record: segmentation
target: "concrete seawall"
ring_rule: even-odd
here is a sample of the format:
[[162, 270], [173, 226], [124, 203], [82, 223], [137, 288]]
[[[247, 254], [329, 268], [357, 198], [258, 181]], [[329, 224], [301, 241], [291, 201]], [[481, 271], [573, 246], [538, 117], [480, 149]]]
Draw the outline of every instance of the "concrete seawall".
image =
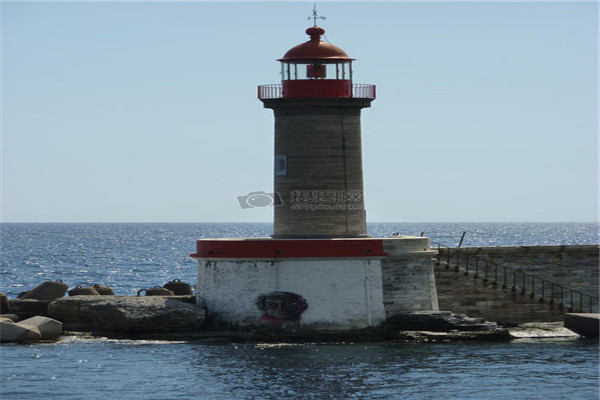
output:
[[[492, 247], [439, 249], [439, 253], [430, 249], [426, 238], [397, 237], [392, 240], [384, 239], [380, 251], [385, 253], [387, 258], [383, 260], [378, 256], [366, 261], [370, 263], [381, 262], [381, 277], [358, 276], [359, 290], [348, 295], [349, 300], [362, 299], [365, 292], [380, 309], [381, 318], [368, 323], [377, 327], [385, 319], [384, 325], [412, 313], [432, 313], [441, 315], [460, 314], [510, 326], [534, 322], [566, 321], [568, 314], [578, 313], [598, 315], [599, 261], [600, 246], [544, 246]], [[14, 321], [35, 316], [47, 316], [50, 302], [77, 304], [89, 296], [62, 298], [68, 287], [60, 282], [45, 282], [17, 299], [4, 299], [1, 312]], [[124, 316], [119, 306], [122, 296], [103, 296], [97, 293], [87, 303], [100, 303], [100, 309], [79, 314], [81, 306], [74, 307], [74, 316], [55, 315], [61, 322], [90, 324], [90, 315], [107, 314], [106, 304], [120, 309], [114, 315]], [[154, 318], [149, 329], [141, 323], [140, 315], [154, 317], [157, 308], [149, 303], [157, 299], [130, 296], [130, 304], [136, 305], [128, 331], [145, 330], [156, 330]], [[206, 299], [200, 296], [203, 304], [198, 309], [199, 317], [192, 315], [194, 326], [193, 331], [211, 329], [206, 325], [200, 326], [204, 320]], [[329, 264], [329, 268], [336, 266], [339, 270], [334, 276], [336, 285], [340, 284], [339, 276], [348, 276], [348, 262], [344, 259]], [[109, 324], [118, 323], [110, 310], [107, 323], [94, 322], [93, 329], [117, 330]], [[297, 279], [292, 279], [299, 289], [309, 294], [317, 283], [299, 284]], [[200, 304], [188, 284], [173, 280], [164, 286], [174, 283], [188, 285], [188, 300]], [[258, 307], [253, 301], [240, 302], [239, 296], [233, 296], [230, 301], [252, 307]], [[359, 304], [350, 309], [363, 309], [373, 312], [371, 306]], [[346, 308], [338, 307], [334, 311], [347, 315]], [[337, 304], [326, 297], [320, 304]], [[230, 280], [225, 280], [225, 290], [231, 290]], [[230, 275], [239, 278], [239, 272], [236, 268]], [[324, 267], [317, 259], [316, 267]], [[200, 276], [200, 283], [209, 280]], [[164, 326], [175, 327], [170, 321]], [[41, 288], [51, 288], [49, 293]], [[374, 296], [376, 289], [381, 295]]]
[[600, 331], [600, 314], [580, 313], [582, 314], [566, 314], [564, 322], [565, 327], [579, 334], [589, 338], [598, 338]]
[[599, 245], [578, 245], [576, 246], [549, 246], [479, 247], [456, 249], [439, 249], [438, 259], [439, 263], [436, 267], [436, 282], [440, 309], [467, 314], [506, 324], [516, 324], [535, 321], [563, 321], [565, 312], [598, 312], [599, 272]]

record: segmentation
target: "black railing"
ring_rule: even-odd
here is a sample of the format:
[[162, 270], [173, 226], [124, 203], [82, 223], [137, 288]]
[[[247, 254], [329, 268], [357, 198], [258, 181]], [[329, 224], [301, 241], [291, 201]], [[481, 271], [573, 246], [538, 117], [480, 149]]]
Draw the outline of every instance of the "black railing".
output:
[[[448, 243], [448, 242], [456, 240], [458, 241], [456, 247], [459, 248], [462, 246], [464, 240], [467, 233], [466, 231], [463, 231], [460, 236], [460, 238], [459, 238], [455, 235], [437, 235], [433, 236], [433, 234], [430, 238], [430, 243], [432, 243], [438, 246], [438, 248], [442, 247], [447, 248], [453, 248], [451, 245], [445, 244], [432, 240], [433, 239], [439, 240], [442, 239]], [[421, 232], [420, 237], [424, 236], [426, 232]]]
[[500, 285], [504, 290], [509, 288], [513, 292], [518, 292], [522, 295], [529, 294], [531, 299], [537, 298], [540, 303], [548, 303], [550, 307], [556, 306], [559, 310], [567, 312], [598, 312], [600, 298], [567, 287], [538, 277], [519, 268], [511, 267], [499, 264], [486, 258], [462, 253], [459, 248], [451, 248], [438, 243], [438, 263], [444, 259], [446, 263], [446, 269], [454, 268], [455, 272], [463, 272], [466, 277], [472, 275], [474, 279], [482, 278], [482, 284], [496, 287]]

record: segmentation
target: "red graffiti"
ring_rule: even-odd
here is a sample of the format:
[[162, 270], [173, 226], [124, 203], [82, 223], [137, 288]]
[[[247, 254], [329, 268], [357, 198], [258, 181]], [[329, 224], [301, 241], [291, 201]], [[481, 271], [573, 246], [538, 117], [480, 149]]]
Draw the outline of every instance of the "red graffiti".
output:
[[268, 326], [286, 329], [294, 329], [300, 326], [301, 315], [308, 307], [306, 300], [301, 296], [288, 292], [271, 292], [271, 293], [260, 295], [256, 302], [259, 309], [264, 313], [259, 320], [260, 323]]

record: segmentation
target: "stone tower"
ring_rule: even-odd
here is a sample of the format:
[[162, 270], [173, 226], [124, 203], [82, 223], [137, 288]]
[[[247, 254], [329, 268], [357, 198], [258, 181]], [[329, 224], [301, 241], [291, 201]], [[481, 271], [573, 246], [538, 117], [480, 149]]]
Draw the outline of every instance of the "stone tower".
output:
[[316, 25], [306, 30], [311, 40], [291, 48], [280, 60], [282, 83], [277, 85], [261, 85], [258, 94], [265, 107], [273, 110], [275, 118], [275, 149], [274, 190], [281, 197], [283, 204], [274, 208], [274, 238], [302, 238], [367, 237], [364, 201], [361, 142], [361, 109], [369, 106], [375, 95], [375, 85], [357, 85], [352, 82], [352, 59], [340, 48], [321, 40], [324, 30]]

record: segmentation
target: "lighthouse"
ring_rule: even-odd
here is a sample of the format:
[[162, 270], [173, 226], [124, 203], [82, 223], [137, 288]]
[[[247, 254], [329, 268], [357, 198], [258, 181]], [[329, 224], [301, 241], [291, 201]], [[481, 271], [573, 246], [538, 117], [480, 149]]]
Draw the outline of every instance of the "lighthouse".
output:
[[375, 98], [375, 85], [353, 84], [353, 60], [342, 49], [322, 40], [324, 29], [314, 26], [306, 30], [309, 40], [292, 48], [280, 59], [282, 84], [258, 86], [258, 96], [265, 106], [273, 110], [275, 121], [274, 190], [282, 198], [282, 204], [274, 209], [274, 238], [366, 237], [366, 215], [364, 203], [361, 140], [361, 109], [368, 107]]
[[219, 329], [269, 329], [289, 331], [350, 331], [379, 326], [389, 318], [401, 312], [439, 310], [431, 258], [437, 253], [431, 249], [428, 237], [396, 236], [385, 238], [372, 238], [367, 235], [361, 140], [361, 110], [369, 107], [376, 96], [375, 85], [353, 83], [353, 59], [338, 47], [323, 41], [324, 29], [316, 26], [317, 14], [314, 10], [314, 25], [305, 30], [309, 40], [292, 47], [279, 59], [281, 83], [258, 86], [258, 99], [274, 113], [274, 194], [282, 201], [274, 209], [273, 235], [265, 238], [229, 238], [196, 240], [196, 252], [190, 255], [198, 261], [197, 304], [207, 307], [208, 323]]

